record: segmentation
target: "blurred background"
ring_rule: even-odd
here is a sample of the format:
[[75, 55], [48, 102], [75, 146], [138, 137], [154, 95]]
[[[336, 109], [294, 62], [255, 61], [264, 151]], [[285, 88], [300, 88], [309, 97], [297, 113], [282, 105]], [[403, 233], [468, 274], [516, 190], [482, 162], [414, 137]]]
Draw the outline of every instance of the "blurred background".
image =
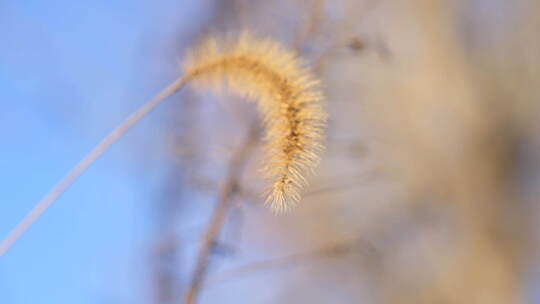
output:
[[[129, 114], [180, 75], [180, 64], [187, 49], [209, 35], [234, 35], [246, 29], [277, 40], [299, 52], [323, 81], [329, 118], [324, 157], [297, 207], [287, 214], [274, 215], [265, 205], [260, 194], [266, 183], [258, 174], [261, 158], [258, 116], [252, 104], [237, 97], [197, 93], [188, 88], [171, 98], [127, 134], [84, 175], [0, 261], [0, 304], [52, 303], [152, 303], [540, 303], [540, 265], [537, 260], [540, 166], [540, 35], [540, 2], [534, 0], [223, 0], [14, 1], [0, 0], [0, 186], [0, 236], [5, 236], [32, 207], [85, 153]], [[224, 185], [238, 185], [232, 194], [223, 198]], [[230, 174], [232, 166], [240, 167], [239, 174]]]

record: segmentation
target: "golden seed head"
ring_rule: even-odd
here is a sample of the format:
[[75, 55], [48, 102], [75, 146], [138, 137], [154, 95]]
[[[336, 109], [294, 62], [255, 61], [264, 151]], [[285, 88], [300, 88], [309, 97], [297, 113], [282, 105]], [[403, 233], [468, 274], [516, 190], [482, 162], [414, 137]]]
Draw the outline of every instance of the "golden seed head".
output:
[[305, 68], [297, 56], [276, 42], [268, 39], [259, 39], [245, 32], [234, 42], [220, 43], [215, 39], [209, 39], [188, 54], [184, 67], [185, 76], [200, 87], [220, 90], [226, 88], [240, 95], [257, 101], [266, 128], [265, 147], [265, 163], [263, 170], [265, 176], [273, 180], [267, 200], [275, 211], [284, 211], [300, 199], [299, 191], [306, 185], [305, 173], [317, 166], [322, 148], [322, 133], [326, 119], [326, 113], [321, 104], [323, 97], [318, 82], [309, 70]]

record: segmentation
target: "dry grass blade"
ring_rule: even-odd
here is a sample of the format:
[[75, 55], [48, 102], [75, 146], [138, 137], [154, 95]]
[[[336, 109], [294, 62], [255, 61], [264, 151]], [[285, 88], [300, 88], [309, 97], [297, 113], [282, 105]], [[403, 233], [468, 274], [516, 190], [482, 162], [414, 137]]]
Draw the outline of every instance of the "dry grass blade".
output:
[[196, 299], [203, 284], [208, 268], [210, 261], [209, 261], [213, 245], [214, 245], [224, 222], [229, 209], [233, 201], [234, 197], [238, 194], [239, 189], [239, 184], [242, 173], [251, 152], [257, 142], [258, 136], [258, 127], [253, 125], [245, 142], [237, 151], [231, 160], [227, 176], [222, 189], [220, 192], [217, 204], [212, 214], [212, 217], [203, 238], [200, 250], [197, 256], [195, 270], [184, 299], [184, 303], [188, 304], [195, 303]]

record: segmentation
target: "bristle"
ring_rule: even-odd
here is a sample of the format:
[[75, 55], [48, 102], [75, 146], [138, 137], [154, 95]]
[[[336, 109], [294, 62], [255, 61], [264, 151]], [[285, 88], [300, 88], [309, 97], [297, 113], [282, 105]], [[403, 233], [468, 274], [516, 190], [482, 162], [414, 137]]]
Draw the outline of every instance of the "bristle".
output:
[[284, 211], [300, 199], [299, 192], [306, 184], [305, 173], [317, 166], [322, 148], [322, 132], [326, 119], [326, 114], [321, 105], [323, 95], [319, 87], [319, 83], [303, 65], [293, 52], [289, 51], [274, 41], [255, 38], [246, 32], [235, 43], [220, 43], [214, 39], [209, 39], [191, 52], [185, 62], [184, 69], [186, 77], [199, 86], [218, 90], [226, 88], [240, 95], [257, 101], [267, 131], [265, 141], [265, 164], [262, 172], [274, 181], [270, 189], [267, 200], [275, 211]]

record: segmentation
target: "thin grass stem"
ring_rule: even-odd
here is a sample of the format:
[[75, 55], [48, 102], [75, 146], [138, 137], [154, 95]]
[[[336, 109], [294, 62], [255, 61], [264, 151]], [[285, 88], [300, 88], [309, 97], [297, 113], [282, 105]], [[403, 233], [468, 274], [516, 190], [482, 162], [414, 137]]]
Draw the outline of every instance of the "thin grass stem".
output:
[[168, 97], [172, 95], [184, 87], [188, 79], [183, 77], [178, 79], [133, 113], [111, 132], [99, 143], [78, 163], [72, 168], [70, 172], [57, 183], [35, 206], [16, 226], [5, 238], [0, 244], [0, 257], [4, 256], [14, 244], [41, 216], [58, 198], [61, 194], [65, 192], [78, 178], [82, 174], [113, 144], [119, 140], [124, 134], [140, 120], [153, 110], [157, 106]]

